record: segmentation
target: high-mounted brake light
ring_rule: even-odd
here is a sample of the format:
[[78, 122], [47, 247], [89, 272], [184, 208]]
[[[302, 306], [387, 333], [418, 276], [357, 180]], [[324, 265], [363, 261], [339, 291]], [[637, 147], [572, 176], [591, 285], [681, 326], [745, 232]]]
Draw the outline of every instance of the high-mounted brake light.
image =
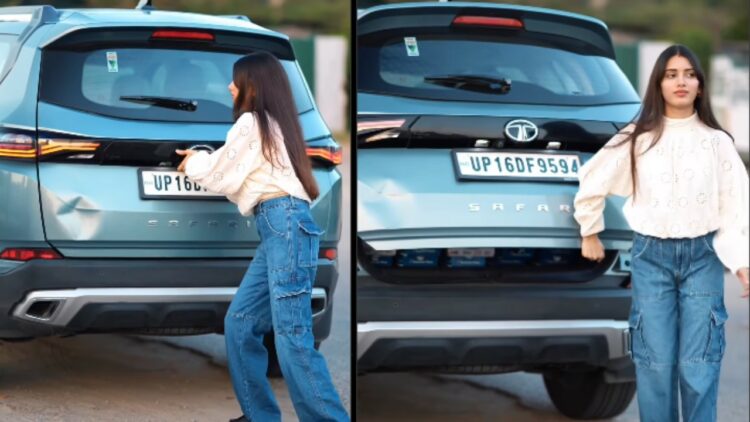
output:
[[165, 39], [180, 40], [203, 41], [214, 41], [215, 37], [212, 33], [195, 31], [162, 30], [158, 30], [153, 33], [151, 39]]
[[458, 16], [453, 21], [453, 25], [480, 26], [485, 26], [509, 28], [521, 29], [525, 26], [521, 20], [513, 18], [492, 17], [484, 16]]
[[47, 260], [60, 259], [63, 257], [51, 249], [34, 249], [14, 248], [4, 249], [0, 255], [0, 259], [26, 262], [31, 260], [38, 259]]
[[306, 149], [307, 155], [311, 158], [321, 160], [331, 165], [338, 165], [342, 163], [342, 150], [338, 147], [311, 147]]

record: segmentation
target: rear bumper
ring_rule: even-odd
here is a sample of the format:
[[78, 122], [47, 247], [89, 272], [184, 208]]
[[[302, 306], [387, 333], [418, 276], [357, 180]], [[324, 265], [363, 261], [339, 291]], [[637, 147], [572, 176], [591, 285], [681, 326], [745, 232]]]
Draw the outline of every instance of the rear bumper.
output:
[[[130, 331], [155, 332], [166, 329], [176, 333], [188, 333], [192, 330], [222, 332], [225, 313], [249, 264], [250, 260], [190, 260], [156, 259], [133, 260], [64, 259], [51, 261], [31, 261], [0, 277], [0, 338], [12, 339], [89, 332], [107, 332]], [[316, 341], [326, 339], [330, 332], [332, 304], [338, 273], [335, 261], [320, 260], [313, 288], [313, 325]]]
[[628, 320], [631, 300], [631, 290], [620, 286], [629, 280], [627, 275], [605, 275], [589, 283], [575, 284], [508, 284], [493, 283], [410, 285], [398, 285], [381, 282], [366, 274], [357, 277], [357, 321], [361, 323], [367, 322], [436, 321], [512, 321], [535, 320]]
[[506, 284], [490, 283], [410, 285], [383, 283], [363, 271], [357, 279], [357, 358], [359, 371], [424, 369], [431, 368], [494, 368], [498, 371], [513, 370], [531, 370], [562, 365], [587, 365], [607, 368], [618, 379], [627, 378], [632, 370], [628, 353], [628, 318], [631, 300], [631, 291], [620, 286], [629, 279], [627, 274], [606, 274], [588, 283], [571, 284], [561, 283]]
[[628, 357], [628, 321], [604, 320], [554, 320], [550, 321], [462, 321], [440, 322], [382, 322], [360, 323], [357, 327], [357, 347], [358, 369], [365, 371], [378, 368], [395, 370], [408, 368], [492, 365], [507, 365], [525, 367], [549, 364], [586, 364], [605, 367], [609, 361]]

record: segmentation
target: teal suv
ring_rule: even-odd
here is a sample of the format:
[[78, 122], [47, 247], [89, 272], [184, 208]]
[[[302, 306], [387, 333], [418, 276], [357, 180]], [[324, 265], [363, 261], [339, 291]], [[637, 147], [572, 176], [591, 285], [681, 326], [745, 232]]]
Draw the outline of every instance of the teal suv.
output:
[[332, 299], [338, 276], [336, 250], [340, 234], [341, 176], [336, 167], [341, 161], [341, 151], [319, 113], [287, 37], [254, 24], [245, 16], [215, 16], [154, 10], [149, 6], [128, 10], [59, 10], [49, 6], [0, 8], [0, 339], [11, 340], [80, 333], [119, 332], [158, 334], [190, 334], [222, 332], [224, 314], [259, 242], [253, 219], [240, 217], [235, 205], [202, 189], [175, 170], [181, 158], [173, 151], [185, 148], [214, 150], [221, 145], [232, 122], [232, 102], [227, 89], [235, 60], [249, 52], [266, 51], [278, 57], [287, 73], [321, 194], [312, 209], [315, 220], [324, 230], [312, 301], [316, 343], [328, 337], [331, 325]]
[[635, 393], [634, 370], [628, 354], [628, 330], [631, 230], [620, 212], [623, 198], [608, 199], [605, 215], [608, 229], [599, 235], [607, 252], [603, 262], [591, 262], [581, 258], [579, 228], [572, 215], [578, 168], [637, 113], [641, 101], [618, 65], [606, 24], [588, 17], [554, 10], [487, 3], [423, 2], [379, 6], [359, 11], [357, 26], [357, 114], [358, 270], [356, 283], [357, 365], [358, 372], [421, 370], [469, 373], [533, 372], [542, 374], [552, 402], [567, 416], [585, 419], [611, 417], [625, 410]]

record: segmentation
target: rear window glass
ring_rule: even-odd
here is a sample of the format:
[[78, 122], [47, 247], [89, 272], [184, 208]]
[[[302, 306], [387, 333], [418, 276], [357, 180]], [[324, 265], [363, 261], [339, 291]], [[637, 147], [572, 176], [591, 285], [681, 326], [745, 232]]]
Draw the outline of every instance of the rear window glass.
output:
[[[112, 48], [89, 51], [48, 51], [44, 52], [41, 91], [42, 100], [62, 106], [115, 117], [146, 120], [205, 122], [232, 122], [232, 100], [227, 87], [231, 81], [233, 64], [243, 55], [235, 53], [184, 50], [130, 48]], [[281, 60], [291, 85], [297, 110], [301, 113], [313, 107], [299, 68], [294, 61]], [[197, 101], [196, 111], [177, 110], [122, 100], [123, 96], [165, 97]]]
[[[594, 105], [640, 101], [625, 76], [614, 61], [606, 57], [580, 54], [528, 41], [471, 35], [422, 35], [416, 36], [401, 36], [384, 39], [370, 37], [360, 41], [358, 48], [358, 89], [362, 91], [431, 99], [562, 105]], [[480, 84], [442, 83], [430, 82], [430, 77], [456, 77], [479, 76], [496, 80], [510, 80], [510, 90], [504, 93], [496, 87], [486, 89]]]

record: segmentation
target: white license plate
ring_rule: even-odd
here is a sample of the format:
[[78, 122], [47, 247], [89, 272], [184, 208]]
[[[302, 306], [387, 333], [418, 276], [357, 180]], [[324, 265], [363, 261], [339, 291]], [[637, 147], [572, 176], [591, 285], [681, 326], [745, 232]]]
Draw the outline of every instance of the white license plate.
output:
[[164, 170], [155, 170], [139, 169], [139, 180], [141, 197], [155, 199], [176, 199], [197, 198], [199, 199], [224, 198], [224, 195], [214, 193], [207, 190], [191, 180], [183, 172]]
[[574, 154], [552, 153], [527, 153], [484, 151], [460, 151], [453, 151], [456, 174], [459, 179], [516, 179], [549, 180], [576, 181], [580, 163], [579, 155]]

